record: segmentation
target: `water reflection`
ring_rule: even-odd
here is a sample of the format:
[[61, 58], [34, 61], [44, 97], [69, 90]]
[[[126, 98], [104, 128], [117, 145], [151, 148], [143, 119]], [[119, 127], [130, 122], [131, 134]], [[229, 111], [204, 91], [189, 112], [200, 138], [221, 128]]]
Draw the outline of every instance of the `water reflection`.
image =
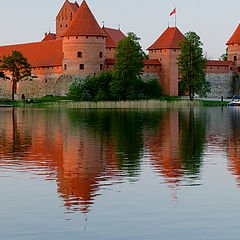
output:
[[231, 120], [230, 125], [232, 132], [231, 130], [231, 134], [228, 140], [228, 151], [227, 149], [229, 163], [228, 164], [228, 168], [235, 177], [236, 175], [236, 180], [238, 184], [239, 188], [240, 186], [240, 123], [240, 112], [238, 108], [233, 108], [235, 109], [231, 109]]
[[[208, 140], [206, 136], [208, 121], [208, 115], [212, 113], [200, 108], [198, 109], [185, 109], [172, 111], [164, 110], [135, 111], [125, 110], [91, 110], [81, 111], [71, 110], [67, 111], [33, 110], [18, 109], [14, 110], [5, 109], [0, 111], [0, 174], [3, 169], [27, 172], [31, 172], [33, 176], [43, 178], [47, 180], [56, 181], [58, 193], [67, 212], [80, 211], [85, 213], [89, 212], [98, 195], [103, 193], [105, 188], [109, 189], [114, 185], [129, 181], [134, 182], [139, 180], [143, 169], [150, 163], [150, 166], [159, 178], [159, 182], [166, 183], [174, 192], [176, 200], [176, 192], [179, 187], [197, 185], [203, 164], [204, 150]], [[237, 178], [240, 183], [240, 129], [238, 123], [239, 113], [232, 112], [232, 130], [230, 136], [226, 142], [228, 146], [229, 169]]]

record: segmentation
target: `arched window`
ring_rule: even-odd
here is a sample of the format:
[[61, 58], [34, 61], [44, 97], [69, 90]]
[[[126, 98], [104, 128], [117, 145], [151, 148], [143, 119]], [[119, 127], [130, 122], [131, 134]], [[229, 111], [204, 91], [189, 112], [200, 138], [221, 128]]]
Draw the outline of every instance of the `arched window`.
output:
[[64, 70], [67, 70], [67, 64], [64, 64]]

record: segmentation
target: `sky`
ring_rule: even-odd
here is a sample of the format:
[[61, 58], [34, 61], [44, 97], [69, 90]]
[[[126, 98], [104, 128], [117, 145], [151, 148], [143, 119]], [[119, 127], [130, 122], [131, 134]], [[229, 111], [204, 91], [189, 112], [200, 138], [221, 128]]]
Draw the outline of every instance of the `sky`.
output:
[[[113, 0], [86, 0], [101, 27], [103, 20], [106, 27], [118, 28], [119, 24], [123, 33], [133, 32], [141, 39], [140, 43], [145, 50], [156, 41], [159, 36], [166, 30], [169, 21], [169, 26], [174, 26], [175, 17], [170, 17], [169, 15], [175, 6], [177, 9], [177, 26], [182, 33], [193, 31], [199, 35], [204, 45], [204, 52], [209, 59], [218, 59], [221, 54], [225, 52], [226, 43], [237, 27], [240, 21], [240, 0], [229, 0], [229, 2], [216, 0], [144, 0], [123, 0], [119, 1]], [[43, 0], [39, 1], [35, 0], [15, 0], [7, 1], [1, 0], [0, 3], [1, 15], [0, 13], [1, 30], [0, 45], [7, 45], [41, 41], [46, 31], [55, 32], [55, 19], [65, 0]], [[80, 5], [82, 0], [76, 0]]]

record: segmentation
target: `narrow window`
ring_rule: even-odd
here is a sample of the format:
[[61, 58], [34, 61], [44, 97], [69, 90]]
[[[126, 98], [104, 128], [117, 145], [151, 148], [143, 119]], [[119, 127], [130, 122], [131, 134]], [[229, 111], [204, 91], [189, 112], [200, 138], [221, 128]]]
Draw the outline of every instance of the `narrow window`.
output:
[[240, 72], [240, 67], [238, 67], [238, 72]]
[[100, 59], [101, 58], [103, 58], [103, 53], [101, 51], [99, 54]]
[[60, 28], [62, 28], [62, 25], [60, 25]]
[[237, 56], [234, 56], [234, 61], [237, 61]]
[[82, 52], [80, 50], [77, 54], [78, 58], [82, 58]]
[[86, 39], [88, 39], [88, 36], [86, 36]]
[[65, 26], [68, 27], [68, 25]]
[[78, 36], [76, 36], [76, 39], [78, 39]]
[[67, 70], [67, 66], [68, 65], [64, 64], [64, 70]]
[[100, 64], [100, 70], [103, 70], [103, 64]]
[[84, 70], [84, 64], [80, 64], [80, 70]]

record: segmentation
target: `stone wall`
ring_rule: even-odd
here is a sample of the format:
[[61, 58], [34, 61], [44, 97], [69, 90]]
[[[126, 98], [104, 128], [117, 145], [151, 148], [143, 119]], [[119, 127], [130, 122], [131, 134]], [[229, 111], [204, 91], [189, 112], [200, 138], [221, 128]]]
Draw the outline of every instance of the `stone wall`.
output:
[[151, 80], [154, 79], [159, 79], [159, 77], [157, 73], [143, 73], [141, 76], [142, 80], [146, 82]]
[[207, 73], [206, 76], [206, 80], [211, 83], [211, 91], [207, 96], [211, 98], [218, 98], [223, 97], [225, 98], [232, 97], [233, 93], [233, 89], [232, 84], [233, 76], [232, 72], [231, 72], [227, 74], [217, 73]]
[[[41, 77], [31, 80], [26, 80], [22, 81], [17, 84], [17, 92], [15, 95], [15, 99], [18, 100], [23, 98], [27, 99], [34, 98], [40, 98], [49, 95], [60, 96], [64, 96], [67, 94], [69, 87], [70, 83], [77, 77], [65, 76], [61, 75], [60, 77], [56, 75], [57, 76], [47, 76]], [[11, 99], [12, 93], [11, 85], [12, 85], [10, 80], [8, 80], [0, 79], [0, 99]]]

